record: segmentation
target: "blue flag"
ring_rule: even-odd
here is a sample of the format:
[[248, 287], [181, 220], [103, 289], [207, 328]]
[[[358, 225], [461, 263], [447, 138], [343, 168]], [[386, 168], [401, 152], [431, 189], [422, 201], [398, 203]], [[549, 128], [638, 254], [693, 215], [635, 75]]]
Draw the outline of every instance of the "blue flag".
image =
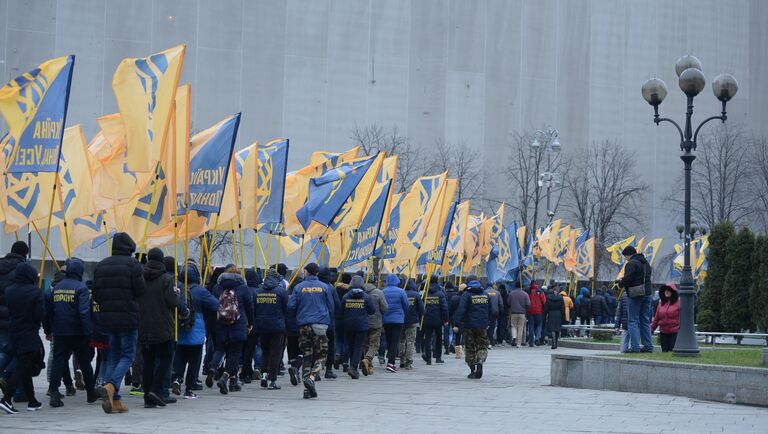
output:
[[381, 184], [377, 187], [378, 191], [374, 190], [374, 199], [363, 218], [351, 246], [349, 256], [345, 266], [351, 266], [365, 261], [372, 257], [375, 250], [379, 232], [387, 201], [392, 184], [391, 179], [384, 184]]
[[279, 141], [268, 144], [264, 147], [259, 149], [259, 169], [257, 185], [258, 189], [258, 223], [283, 223], [283, 203], [289, 144], [289, 139]]
[[400, 223], [400, 206], [406, 195], [401, 193], [399, 197], [394, 203], [391, 208], [388, 227], [386, 234], [386, 239], [383, 244], [376, 249], [374, 256], [384, 259], [392, 259], [396, 257], [396, 250], [395, 245], [398, 235]]
[[425, 252], [420, 255], [417, 261], [417, 265], [423, 265], [432, 262], [437, 265], [441, 265], [444, 259], [446, 248], [450, 234], [450, 231], [453, 224], [453, 219], [458, 202], [453, 202], [450, 207], [446, 216], [445, 225], [444, 225], [438, 241], [437, 246], [433, 251]]
[[191, 157], [189, 165], [189, 209], [205, 213], [219, 213], [231, 162], [232, 155], [240, 120], [239, 112], [216, 125], [208, 138], [195, 149], [190, 150]]

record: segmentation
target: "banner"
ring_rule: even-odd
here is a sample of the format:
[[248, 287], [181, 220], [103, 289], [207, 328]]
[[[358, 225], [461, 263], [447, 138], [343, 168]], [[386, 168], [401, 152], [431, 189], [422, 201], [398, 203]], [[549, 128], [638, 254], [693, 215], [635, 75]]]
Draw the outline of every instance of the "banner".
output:
[[189, 204], [188, 209], [214, 214], [220, 212], [225, 187], [227, 183], [231, 159], [240, 119], [240, 112], [223, 120], [206, 130], [195, 135], [192, 140], [192, 147], [190, 152], [189, 175]]
[[405, 197], [405, 193], [397, 193], [392, 196], [392, 205], [389, 215], [389, 221], [385, 239], [382, 245], [377, 248], [374, 256], [384, 259], [394, 259], [396, 256], [396, 251], [395, 244], [398, 237], [400, 222], [400, 207]]
[[390, 180], [384, 183], [376, 185], [371, 197], [372, 201], [358, 229], [353, 238], [353, 242], [350, 248], [350, 252], [346, 263], [342, 267], [347, 267], [361, 263], [366, 261], [373, 256], [378, 238], [379, 231], [386, 208], [386, 204], [392, 188], [393, 181]]
[[[439, 175], [422, 177], [416, 180], [400, 206], [400, 226], [396, 243], [397, 259], [401, 261], [416, 261], [417, 257], [431, 220], [442, 202], [443, 194], [447, 179], [447, 171]], [[439, 216], [434, 218], [438, 220]]]
[[593, 236], [577, 247], [577, 256], [574, 272], [582, 278], [594, 279], [595, 240]]

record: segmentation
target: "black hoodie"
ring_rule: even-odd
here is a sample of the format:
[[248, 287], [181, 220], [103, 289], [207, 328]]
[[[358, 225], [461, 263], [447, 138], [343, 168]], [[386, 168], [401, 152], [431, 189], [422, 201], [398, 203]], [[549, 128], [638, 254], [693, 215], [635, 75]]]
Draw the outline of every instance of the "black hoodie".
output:
[[113, 239], [112, 255], [99, 262], [94, 272], [92, 299], [99, 304], [99, 311], [96, 318], [100, 326], [106, 329], [134, 330], [139, 328], [139, 309], [138, 300], [146, 291], [146, 285], [143, 274], [143, 268], [132, 255], [135, 250], [136, 245], [127, 233], [116, 233]]
[[178, 296], [174, 290], [173, 277], [167, 274], [163, 262], [152, 260], [148, 260], [144, 267], [144, 278], [148, 289], [138, 300], [140, 312], [139, 341], [143, 344], [150, 345], [168, 342], [174, 338], [174, 310], [178, 305]]
[[9, 312], [5, 300], [5, 289], [12, 284], [15, 283], [15, 268], [20, 263], [25, 262], [25, 257], [15, 253], [10, 253], [0, 260], [0, 330], [8, 330]]
[[651, 281], [652, 273], [652, 269], [643, 254], [638, 253], [632, 256], [626, 264], [625, 269], [624, 276], [618, 284], [625, 289], [645, 283], [645, 296], [652, 296], [652, 286]]
[[6, 300], [9, 311], [9, 340], [15, 354], [21, 354], [38, 351], [42, 348], [42, 343], [39, 337], [39, 331], [45, 316], [45, 311], [43, 293], [37, 286], [38, 280], [37, 270], [28, 263], [23, 262], [16, 265], [14, 283], [6, 289]]

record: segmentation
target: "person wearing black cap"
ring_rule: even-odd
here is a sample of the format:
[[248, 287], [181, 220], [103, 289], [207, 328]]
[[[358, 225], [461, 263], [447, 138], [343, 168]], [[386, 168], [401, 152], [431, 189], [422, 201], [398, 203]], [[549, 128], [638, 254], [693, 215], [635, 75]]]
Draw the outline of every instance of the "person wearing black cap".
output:
[[[624, 277], [618, 281], [619, 286], [623, 287], [629, 296], [628, 309], [628, 329], [630, 340], [630, 348], [628, 352], [653, 352], [651, 328], [652, 306], [652, 287], [651, 283], [652, 269], [643, 254], [637, 252], [633, 246], [628, 246], [621, 252], [627, 261], [624, 270]], [[640, 348], [641, 342], [644, 347]]]
[[328, 352], [325, 364], [325, 373], [324, 377], [327, 379], [336, 379], [337, 376], [332, 369], [335, 358], [336, 350], [335, 346], [336, 336], [336, 329], [335, 312], [339, 310], [340, 306], [340, 300], [338, 294], [333, 285], [331, 277], [331, 270], [327, 267], [320, 267], [318, 274], [318, 279], [327, 286], [334, 300], [333, 310], [331, 314], [331, 321], [327, 332], [328, 342]]
[[18, 264], [24, 262], [29, 251], [27, 244], [22, 241], [17, 241], [12, 245], [11, 252], [4, 257], [0, 259], [0, 375], [2, 375], [13, 359], [9, 344], [9, 311], [5, 301], [5, 291], [7, 287], [15, 283], [15, 269]]
[[318, 397], [313, 377], [321, 372], [327, 357], [328, 345], [327, 331], [330, 324], [334, 308], [334, 301], [330, 288], [318, 279], [319, 266], [315, 263], [309, 263], [304, 270], [304, 280], [294, 288], [294, 294], [289, 303], [289, 308], [295, 308], [296, 314], [296, 322], [299, 328], [299, 344], [300, 350], [303, 355], [302, 370], [302, 378], [305, 388], [304, 395], [305, 399]]
[[99, 262], [94, 272], [92, 298], [99, 306], [99, 311], [95, 319], [104, 329], [109, 341], [109, 347], [105, 369], [105, 385], [98, 390], [103, 400], [102, 409], [109, 414], [114, 412], [119, 413], [127, 412], [128, 408], [122, 403], [119, 391], [121, 383], [135, 356], [139, 324], [139, 311], [138, 300], [146, 291], [143, 268], [132, 255], [136, 248], [135, 243], [127, 233], [121, 232], [113, 236], [112, 255]]
[[276, 383], [280, 360], [282, 359], [285, 328], [285, 317], [287, 312], [288, 296], [282, 285], [282, 278], [275, 270], [271, 269], [267, 271], [266, 279], [256, 291], [254, 301], [254, 330], [258, 334], [263, 353], [261, 363], [261, 387], [271, 390], [277, 390], [281, 388]]
[[434, 347], [434, 355], [436, 363], [443, 363], [442, 356], [442, 332], [443, 326], [447, 324], [449, 312], [447, 300], [443, 291], [439, 284], [437, 276], [432, 275], [422, 297], [425, 301], [425, 311], [423, 319], [423, 340], [424, 350], [422, 356], [427, 365], [432, 365], [432, 350]]

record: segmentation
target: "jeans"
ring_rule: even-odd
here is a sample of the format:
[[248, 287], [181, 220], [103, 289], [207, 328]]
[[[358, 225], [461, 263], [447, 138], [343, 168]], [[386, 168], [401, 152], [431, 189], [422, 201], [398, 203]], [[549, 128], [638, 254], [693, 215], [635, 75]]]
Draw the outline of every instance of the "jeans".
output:
[[68, 370], [68, 360], [72, 354], [78, 359], [84, 362], [79, 364], [85, 383], [85, 389], [92, 394], [95, 382], [93, 371], [91, 365], [88, 361], [90, 360], [88, 342], [89, 344], [89, 337], [84, 335], [79, 336], [53, 336], [53, 360], [51, 372], [50, 387], [52, 389], [58, 390], [64, 372]]
[[230, 342], [223, 342], [217, 338], [216, 343], [215, 351], [212, 358], [211, 365], [211, 369], [217, 370], [226, 354], [225, 370], [232, 378], [236, 377], [239, 369], [244, 343], [244, 341]]
[[8, 332], [4, 330], [5, 331], [0, 331], [0, 377], [4, 377], [4, 373], [6, 369], [10, 364], [12, 359], [13, 359], [13, 355], [10, 348]]
[[620, 347], [620, 352], [623, 353], [627, 353], [630, 347], [630, 343], [629, 334], [628, 330], [622, 330], [621, 340]]
[[118, 400], [120, 399], [119, 391], [124, 377], [130, 368], [136, 352], [138, 332], [137, 329], [128, 330], [118, 329], [105, 330], [109, 342], [109, 346], [104, 376], [106, 381], [114, 386], [115, 390], [114, 398]]
[[629, 298], [628, 309], [628, 325], [630, 340], [631, 351], [639, 351], [641, 342], [642, 341], [643, 348], [648, 351], [653, 351], [651, 328], [651, 324], [652, 309], [651, 304], [652, 300], [651, 296], [643, 296], [645, 297]]
[[7, 386], [4, 388], [5, 392], [3, 400], [10, 403], [20, 385], [23, 389], [24, 393], [30, 404], [38, 402], [35, 397], [31, 370], [36, 360], [43, 356], [37, 352], [28, 352], [16, 355], [17, 365], [7, 382]]
[[399, 351], [399, 341], [401, 332], [403, 328], [403, 324], [400, 323], [394, 324], [384, 324], [384, 328], [386, 337], [387, 347], [387, 363], [394, 365]]
[[337, 318], [335, 324], [335, 335], [334, 333], [335, 341], [334, 345], [335, 349], [335, 355], [337, 359], [341, 359], [345, 364], [349, 357], [348, 351], [349, 350], [346, 344], [344, 325], [343, 320]]
[[452, 343], [453, 335], [452, 326], [449, 324], [443, 326], [443, 345], [446, 349], [447, 351], [452, 345], [456, 345]]
[[543, 319], [543, 315], [539, 314], [530, 314], [528, 320], [528, 342], [530, 346], [532, 346], [540, 341], [541, 337], [542, 325]]
[[142, 385], [145, 393], [145, 402], [147, 402], [146, 395], [151, 392], [162, 398], [164, 395], [163, 391], [164, 375], [169, 371], [172, 360], [173, 350], [173, 340], [155, 344], [148, 344], [142, 345], [143, 356], [144, 358], [143, 373], [142, 377], [143, 381]]
[[177, 381], [181, 382], [184, 377], [185, 391], [191, 391], [199, 374], [202, 357], [202, 353], [203, 345], [178, 345], [174, 361], [174, 375]]
[[498, 317], [496, 316], [490, 316], [489, 319], [489, 325], [486, 332], [489, 342], [492, 346], [496, 344], [496, 329]]
[[508, 324], [507, 324], [509, 316], [503, 313], [499, 315], [497, 322], [496, 339], [496, 343], [502, 343], [506, 340], [508, 340]]

